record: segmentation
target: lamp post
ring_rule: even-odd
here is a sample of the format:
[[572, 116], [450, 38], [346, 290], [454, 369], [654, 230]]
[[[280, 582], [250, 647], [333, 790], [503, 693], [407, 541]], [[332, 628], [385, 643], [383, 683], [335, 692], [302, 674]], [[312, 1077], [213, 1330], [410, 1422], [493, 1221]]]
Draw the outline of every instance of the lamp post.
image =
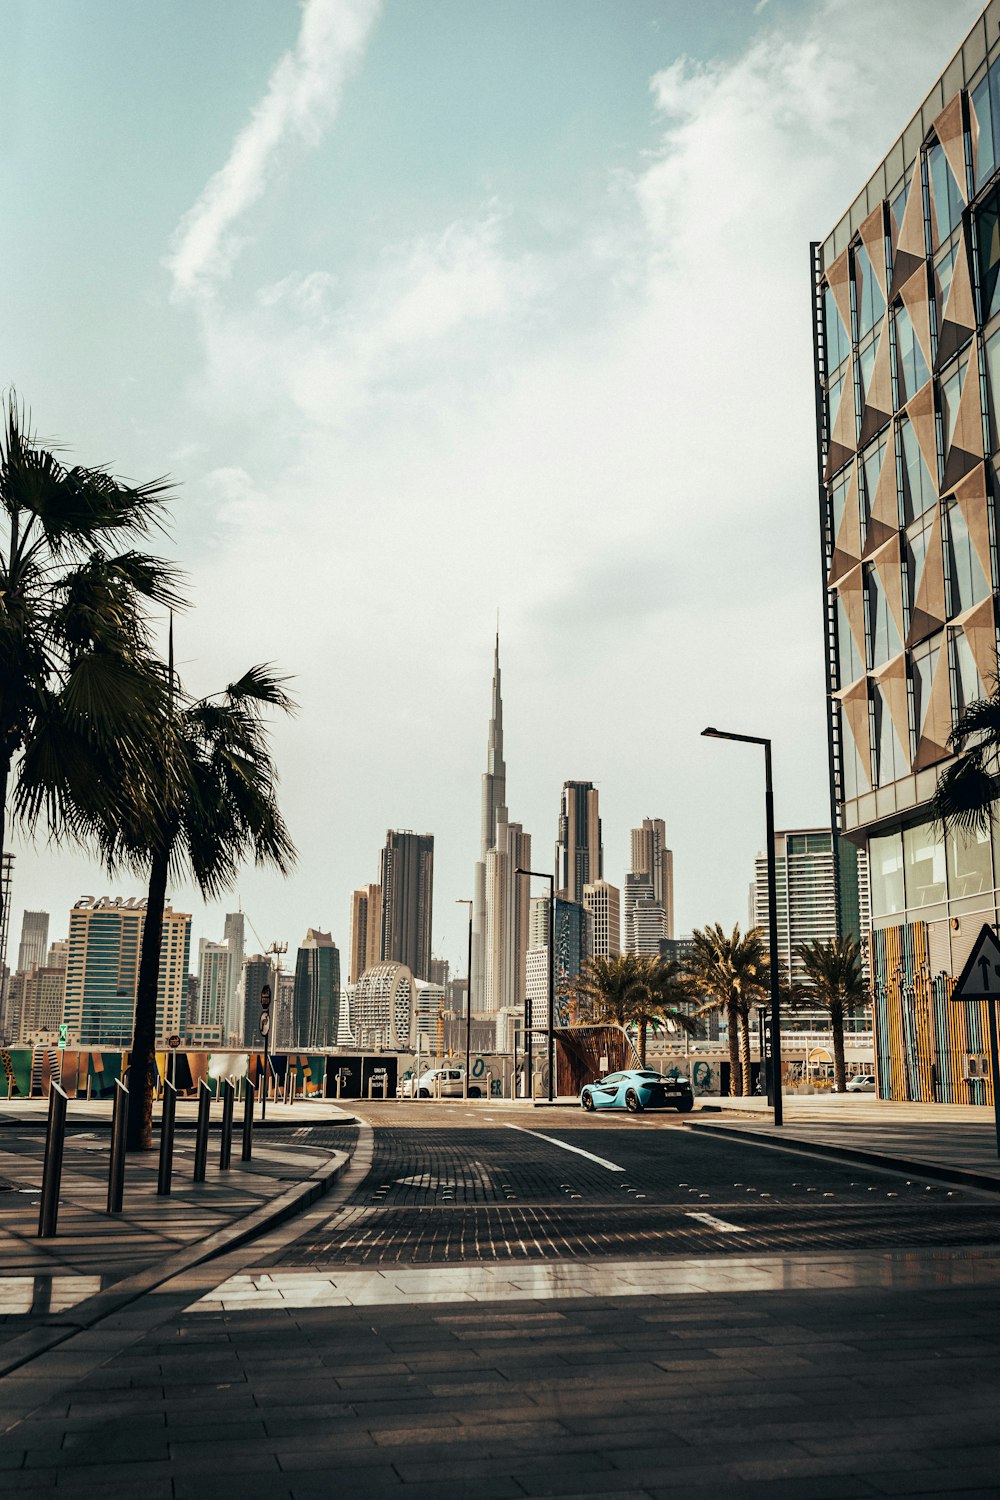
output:
[[468, 920], [468, 951], [466, 1015], [465, 1040], [465, 1070], [463, 1090], [463, 1097], [469, 1099], [469, 1087], [471, 1044], [471, 1002], [472, 998], [471, 983], [472, 946], [473, 932], [473, 901], [469, 898], [457, 898], [456, 904], [465, 904], [469, 907]]
[[[554, 1097], [554, 956], [555, 910], [554, 875], [518, 867], [515, 871], [516, 875], [540, 878], [549, 882], [548, 982], [548, 1031], [547, 1050], [548, 1074], [548, 1102], [552, 1104]], [[526, 1029], [526, 1038], [529, 1078], [531, 1078], [532, 1048], [530, 1024]], [[531, 1001], [526, 999], [526, 1007], [530, 1018]]]
[[765, 798], [767, 851], [771, 1034], [771, 1064], [773, 1071], [774, 1105], [774, 1126], [783, 1126], [783, 1109], [781, 1061], [780, 1003], [778, 953], [776, 863], [771, 739], [722, 731], [709, 726], [701, 732], [703, 736], [763, 746], [765, 755]]

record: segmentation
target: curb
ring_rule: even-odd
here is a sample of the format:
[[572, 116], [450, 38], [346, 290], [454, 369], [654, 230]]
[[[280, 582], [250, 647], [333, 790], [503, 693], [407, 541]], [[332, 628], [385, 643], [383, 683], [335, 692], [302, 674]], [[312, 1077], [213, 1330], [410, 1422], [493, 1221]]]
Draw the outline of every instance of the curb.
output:
[[920, 1159], [910, 1158], [858, 1147], [840, 1146], [789, 1136], [780, 1139], [737, 1127], [688, 1121], [687, 1128], [736, 1140], [751, 1141], [781, 1150], [794, 1151], [880, 1168], [899, 1173], [905, 1172], [1000, 1195], [1000, 1178], [957, 1167], [950, 1167]]
[[266, 1205], [206, 1237], [195, 1246], [188, 1246], [81, 1302], [56, 1323], [43, 1324], [23, 1333], [0, 1348], [0, 1378], [7, 1375], [117, 1312], [168, 1281], [271, 1230], [325, 1195], [351, 1163], [353, 1154], [337, 1153], [332, 1164], [317, 1169], [308, 1177], [290, 1187]]

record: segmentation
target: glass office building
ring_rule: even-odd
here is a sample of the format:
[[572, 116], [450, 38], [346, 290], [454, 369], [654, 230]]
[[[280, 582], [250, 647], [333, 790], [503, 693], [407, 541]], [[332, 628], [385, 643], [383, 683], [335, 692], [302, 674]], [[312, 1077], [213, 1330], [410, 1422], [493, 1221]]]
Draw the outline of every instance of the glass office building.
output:
[[978, 839], [941, 831], [928, 812], [940, 772], [950, 759], [949, 736], [962, 709], [993, 688], [997, 669], [997, 472], [1000, 389], [1000, 0], [993, 0], [901, 135], [827, 239], [812, 246], [820, 494], [826, 610], [831, 796], [835, 829], [868, 853], [871, 884], [871, 967], [879, 1086], [885, 1097], [993, 1102], [988, 1083], [969, 1075], [986, 1044], [983, 1007], [950, 1005], [948, 995], [983, 921], [995, 921], [1000, 894], [1000, 825]]

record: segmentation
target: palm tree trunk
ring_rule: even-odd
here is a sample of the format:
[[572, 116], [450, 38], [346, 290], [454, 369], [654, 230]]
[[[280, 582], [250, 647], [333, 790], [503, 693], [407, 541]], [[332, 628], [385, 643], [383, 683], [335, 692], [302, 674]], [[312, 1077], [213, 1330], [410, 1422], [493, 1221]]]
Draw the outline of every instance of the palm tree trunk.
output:
[[[8, 756], [0, 769], [0, 934], [5, 930], [5, 920], [8, 916], [4, 909], [4, 901], [5, 897], [3, 875], [3, 859], [5, 847], [6, 815], [6, 801], [11, 761], [12, 757]], [[2, 962], [5, 955], [0, 952], [0, 1000], [4, 999], [3, 988]], [[14, 1039], [4, 1035], [0, 1040], [7, 1042]]]
[[835, 1083], [839, 1094], [844, 1094], [846, 1090], [846, 1071], [844, 1025], [843, 1011], [838, 1007], [831, 1007], [831, 1025], [833, 1040]]
[[637, 1024], [637, 1049], [640, 1067], [645, 1069], [646, 1065], [647, 1035], [647, 1025], [645, 1019], [640, 1019]]
[[742, 1073], [740, 1065], [738, 1019], [735, 1003], [729, 998], [726, 1005], [729, 1055], [730, 1065], [730, 1096], [737, 1097], [742, 1094]]
[[161, 943], [170, 851], [168, 840], [152, 859], [141, 948], [129, 1076], [129, 1111], [126, 1146], [128, 1150], [149, 1151], [153, 1150], [152, 1113], [156, 1074], [155, 1049]]
[[749, 1014], [747, 1009], [743, 1009], [740, 1014], [740, 1038], [743, 1090], [743, 1095], [749, 1097], [752, 1093], [752, 1074], [750, 1048]]

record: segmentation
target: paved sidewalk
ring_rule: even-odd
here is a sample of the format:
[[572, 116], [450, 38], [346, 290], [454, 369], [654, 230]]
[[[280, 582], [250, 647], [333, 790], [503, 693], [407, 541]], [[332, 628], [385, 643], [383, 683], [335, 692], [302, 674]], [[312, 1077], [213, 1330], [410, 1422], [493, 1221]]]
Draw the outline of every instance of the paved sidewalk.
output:
[[756, 1098], [712, 1101], [723, 1107], [717, 1111], [703, 1107], [685, 1121], [690, 1128], [723, 1132], [801, 1146], [839, 1158], [911, 1171], [964, 1185], [1000, 1192], [1000, 1165], [993, 1109], [979, 1106], [888, 1102], [871, 1097], [829, 1096], [785, 1097], [783, 1126], [776, 1130], [766, 1100]]
[[206, 1181], [194, 1183], [194, 1132], [183, 1130], [176, 1135], [171, 1195], [157, 1196], [158, 1152], [127, 1157], [123, 1213], [106, 1213], [110, 1138], [108, 1106], [94, 1104], [71, 1109], [66, 1135], [57, 1236], [41, 1240], [37, 1235], [45, 1135], [40, 1117], [10, 1122], [0, 1133], [0, 1372], [47, 1341], [47, 1334], [86, 1325], [119, 1297], [155, 1284], [163, 1267], [168, 1275], [266, 1229], [308, 1202], [339, 1174], [358, 1136], [351, 1115], [328, 1106], [319, 1122], [307, 1124], [305, 1108], [275, 1109], [267, 1130], [255, 1129], [252, 1161], [241, 1161], [241, 1133], [235, 1132], [230, 1169], [219, 1170], [220, 1134], [217, 1119], [210, 1140]]

